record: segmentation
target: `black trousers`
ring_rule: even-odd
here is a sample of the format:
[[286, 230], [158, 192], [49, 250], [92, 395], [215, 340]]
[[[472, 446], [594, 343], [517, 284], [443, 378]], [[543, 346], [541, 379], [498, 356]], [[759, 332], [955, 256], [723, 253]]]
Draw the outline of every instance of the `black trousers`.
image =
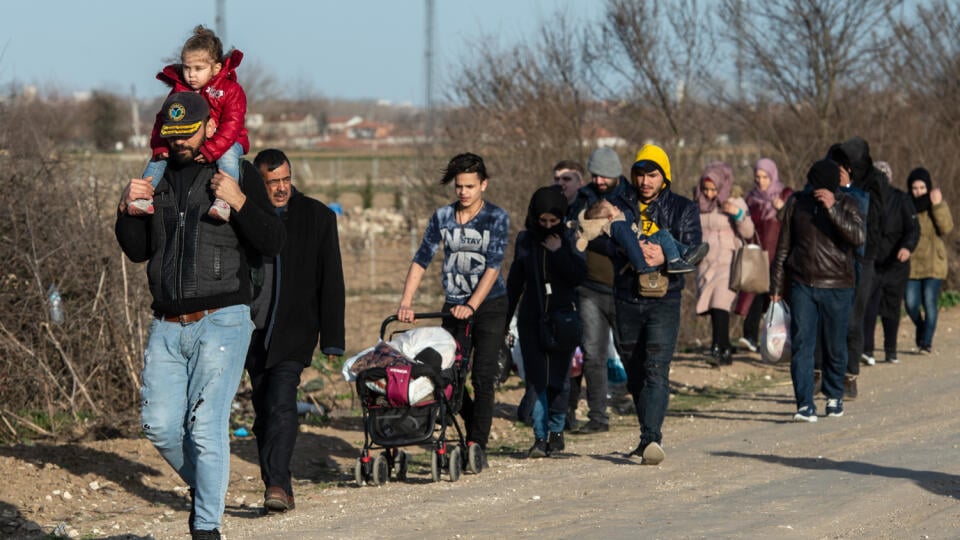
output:
[[901, 311], [910, 269], [909, 262], [895, 264], [889, 267], [877, 269], [872, 289], [868, 299], [863, 321], [864, 351], [872, 355], [875, 348], [875, 329], [878, 316], [881, 320], [883, 331], [883, 347], [887, 357], [896, 357], [897, 341]]
[[262, 347], [262, 338], [256, 331], [247, 364], [247, 370], [250, 376], [253, 390], [252, 401], [256, 416], [253, 427], [257, 445], [261, 475], [265, 487], [280, 486], [288, 495], [293, 495], [291, 480], [290, 465], [299, 428], [296, 400], [297, 390], [305, 364], [299, 360], [284, 360], [268, 368], [265, 367], [266, 354]]
[[[504, 340], [504, 331], [506, 327], [507, 296], [503, 296], [485, 300], [475, 313], [467, 336], [467, 320], [445, 318], [442, 326], [451, 333], [460, 345], [464, 360], [469, 359], [472, 355], [471, 382], [474, 393], [473, 399], [464, 390], [464, 398], [460, 413], [466, 426], [466, 435], [468, 440], [478, 443], [482, 448], [486, 449], [492, 421], [495, 398], [495, 386], [498, 374], [498, 354]], [[442, 311], [450, 311], [452, 304], [444, 304]]]

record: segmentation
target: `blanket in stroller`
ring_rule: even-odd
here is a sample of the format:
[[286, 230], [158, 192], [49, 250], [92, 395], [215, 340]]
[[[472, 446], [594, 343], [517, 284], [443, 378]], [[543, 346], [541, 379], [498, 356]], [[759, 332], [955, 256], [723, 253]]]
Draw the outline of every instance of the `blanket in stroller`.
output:
[[363, 374], [361, 382], [374, 393], [385, 396], [390, 406], [414, 405], [431, 400], [435, 388], [434, 380], [443, 380], [442, 373], [455, 364], [457, 344], [452, 335], [441, 327], [420, 327], [398, 334], [389, 341], [381, 341], [376, 345], [359, 353], [345, 362], [343, 372], [346, 381], [353, 381]]

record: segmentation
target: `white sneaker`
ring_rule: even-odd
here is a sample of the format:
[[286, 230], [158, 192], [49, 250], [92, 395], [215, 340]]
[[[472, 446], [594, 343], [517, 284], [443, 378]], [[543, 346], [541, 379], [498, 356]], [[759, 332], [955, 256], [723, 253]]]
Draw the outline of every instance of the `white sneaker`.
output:
[[867, 365], [869, 366], [873, 366], [877, 363], [874, 357], [870, 356], [865, 353], [864, 352], [861, 356], [861, 360]]
[[230, 220], [231, 209], [229, 205], [224, 201], [220, 199], [216, 199], [207, 214], [212, 217], [226, 222]]
[[738, 344], [749, 350], [753, 353], [757, 352], [759, 347], [750, 340], [744, 337], [738, 339]]

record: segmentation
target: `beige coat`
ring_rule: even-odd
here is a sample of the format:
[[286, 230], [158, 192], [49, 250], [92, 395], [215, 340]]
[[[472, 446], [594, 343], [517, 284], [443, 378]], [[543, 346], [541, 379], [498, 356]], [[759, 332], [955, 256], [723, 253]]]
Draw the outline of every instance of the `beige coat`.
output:
[[734, 253], [743, 243], [741, 238], [749, 239], [753, 236], [755, 229], [744, 199], [737, 197], [732, 197], [728, 200], [744, 211], [739, 221], [728, 215], [721, 212], [718, 207], [711, 212], [700, 214], [703, 239], [710, 247], [708, 254], [698, 266], [697, 278], [698, 292], [696, 310], [697, 314], [703, 314], [712, 309], [719, 309], [730, 311], [738, 293], [729, 289], [730, 268]]
[[952, 217], [949, 208], [944, 201], [939, 204], [931, 207], [931, 211], [918, 213], [917, 217], [920, 227], [920, 236], [917, 246], [910, 259], [910, 279], [922, 279], [927, 278], [946, 279], [948, 271], [947, 251], [942, 237], [949, 233], [953, 227]]

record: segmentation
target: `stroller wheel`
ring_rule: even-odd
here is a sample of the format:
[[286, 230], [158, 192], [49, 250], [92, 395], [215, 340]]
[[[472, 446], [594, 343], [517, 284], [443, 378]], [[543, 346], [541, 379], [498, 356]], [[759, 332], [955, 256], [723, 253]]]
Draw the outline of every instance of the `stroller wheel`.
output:
[[401, 450], [397, 452], [396, 463], [396, 471], [395, 476], [398, 481], [404, 481], [407, 479], [408, 455], [405, 451]]
[[356, 461], [354, 472], [354, 478], [358, 486], [359, 487], [363, 487], [365, 478], [364, 471], [364, 465], [362, 461], [362, 458], [358, 457]]
[[432, 480], [439, 483], [441, 474], [441, 457], [437, 451], [431, 452], [431, 470]]
[[484, 458], [484, 451], [479, 444], [469, 444], [467, 456], [467, 469], [470, 473], [477, 474], [481, 472], [483, 468]]
[[449, 473], [451, 482], [455, 482], [459, 480], [462, 470], [463, 461], [462, 450], [460, 446], [456, 446], [450, 453], [449, 460]]
[[374, 484], [379, 486], [389, 482], [390, 468], [387, 458], [382, 454], [376, 457], [373, 464], [373, 472], [372, 477]]

